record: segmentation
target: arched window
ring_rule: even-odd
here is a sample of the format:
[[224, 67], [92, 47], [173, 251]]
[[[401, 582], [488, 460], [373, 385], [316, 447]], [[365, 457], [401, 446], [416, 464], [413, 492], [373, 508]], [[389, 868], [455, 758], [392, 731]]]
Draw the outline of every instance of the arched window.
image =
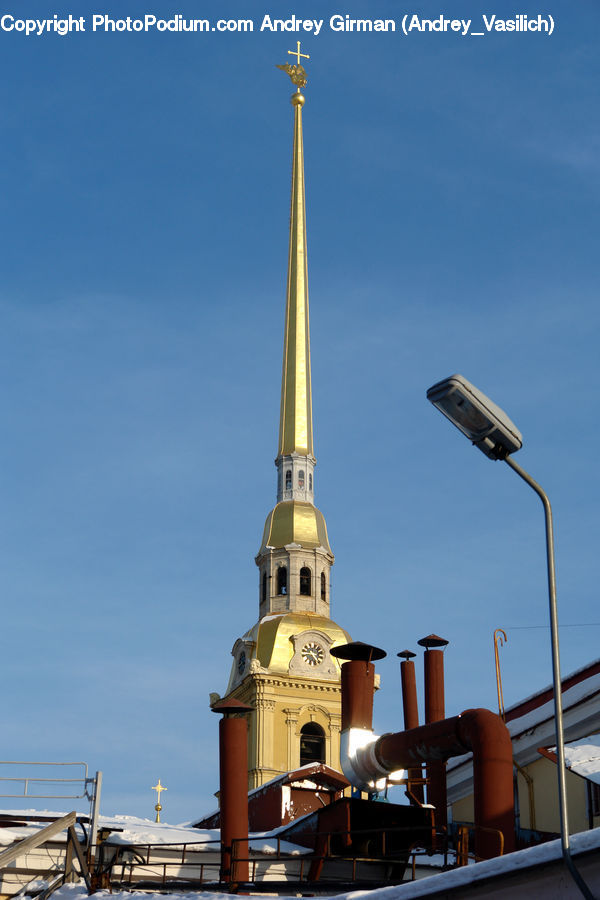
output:
[[325, 763], [325, 734], [322, 728], [316, 723], [311, 722], [304, 725], [301, 730], [300, 737], [300, 766], [312, 763]]
[[299, 470], [298, 475], [298, 486], [300, 490], [303, 490], [305, 486], [305, 475], [304, 470]]
[[309, 491], [312, 491], [313, 489], [313, 477], [312, 473], [309, 473], [309, 480], [308, 478], [309, 486]]
[[279, 595], [283, 595], [287, 594], [287, 567], [283, 566], [279, 566], [277, 574], [277, 592]]
[[261, 590], [261, 602], [264, 603], [266, 602], [267, 592], [267, 575], [265, 571], [262, 575]]
[[282, 486], [282, 474], [281, 469], [278, 470], [277, 481], [277, 487], [278, 495], [281, 494]]
[[326, 599], [326, 579], [325, 572], [321, 572], [320, 580], [321, 582], [321, 600], [325, 601]]
[[300, 570], [300, 595], [311, 596], [311, 573], [310, 569], [306, 567], [302, 567]]
[[292, 488], [292, 474], [291, 470], [287, 469], [285, 475], [285, 489], [287, 490], [291, 490]]

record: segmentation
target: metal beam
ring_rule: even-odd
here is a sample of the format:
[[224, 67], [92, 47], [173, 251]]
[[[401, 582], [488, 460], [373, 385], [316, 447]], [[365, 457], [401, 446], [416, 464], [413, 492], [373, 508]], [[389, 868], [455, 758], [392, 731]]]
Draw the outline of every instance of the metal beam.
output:
[[3, 868], [11, 863], [20, 857], [44, 843], [55, 835], [76, 824], [77, 813], [74, 811], [64, 816], [42, 829], [37, 833], [13, 845], [0, 854], [0, 868]]

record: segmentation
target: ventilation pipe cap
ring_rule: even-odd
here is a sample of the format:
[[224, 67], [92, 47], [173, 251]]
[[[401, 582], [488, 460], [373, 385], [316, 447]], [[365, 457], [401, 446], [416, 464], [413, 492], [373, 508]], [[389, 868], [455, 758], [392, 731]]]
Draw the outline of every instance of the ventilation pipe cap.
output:
[[232, 699], [218, 701], [211, 707], [211, 711], [218, 713], [222, 713], [226, 715], [244, 714], [253, 711], [254, 708], [235, 699], [231, 698]]
[[421, 646], [427, 649], [442, 648], [448, 645], [449, 642], [435, 634], [431, 634], [416, 642]]
[[409, 660], [417, 655], [413, 652], [407, 649], [404, 650], [397, 653], [397, 656], [405, 660]]
[[368, 662], [381, 659], [387, 656], [385, 651], [381, 649], [360, 641], [356, 641], [344, 645], [338, 646], [330, 650], [330, 654], [338, 659], [347, 660], [362, 660]]

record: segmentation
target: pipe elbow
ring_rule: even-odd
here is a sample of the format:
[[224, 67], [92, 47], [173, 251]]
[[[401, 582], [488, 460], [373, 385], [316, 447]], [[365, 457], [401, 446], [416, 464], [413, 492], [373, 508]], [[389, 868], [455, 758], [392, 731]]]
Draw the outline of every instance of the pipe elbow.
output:
[[475, 708], [466, 710], [459, 715], [457, 723], [457, 735], [462, 744], [466, 747], [476, 752], [477, 748], [483, 749], [484, 747], [502, 749], [509, 753], [512, 760], [512, 745], [509, 730], [500, 716], [485, 708]]
[[348, 728], [341, 733], [340, 740], [340, 753], [342, 772], [354, 787], [366, 792], [373, 792], [379, 789], [376, 782], [388, 775], [388, 769], [383, 767], [375, 755], [375, 747], [378, 737], [371, 729], [357, 728]]

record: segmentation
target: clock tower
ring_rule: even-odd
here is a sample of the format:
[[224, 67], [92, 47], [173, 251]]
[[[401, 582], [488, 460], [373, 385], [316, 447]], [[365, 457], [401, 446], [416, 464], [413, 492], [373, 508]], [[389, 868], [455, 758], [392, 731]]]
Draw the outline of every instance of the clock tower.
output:
[[294, 123], [289, 247], [279, 435], [277, 458], [277, 503], [266, 518], [260, 549], [255, 559], [258, 570], [259, 618], [255, 625], [234, 643], [232, 668], [226, 695], [254, 707], [249, 716], [249, 788], [257, 787], [275, 776], [311, 762], [322, 762], [339, 770], [339, 741], [341, 720], [340, 665], [329, 652], [332, 647], [349, 642], [350, 636], [330, 618], [330, 573], [334, 560], [323, 515], [315, 505], [315, 461], [313, 441], [302, 117], [306, 79], [298, 44], [296, 65], [279, 66], [289, 75], [297, 89], [291, 99]]

